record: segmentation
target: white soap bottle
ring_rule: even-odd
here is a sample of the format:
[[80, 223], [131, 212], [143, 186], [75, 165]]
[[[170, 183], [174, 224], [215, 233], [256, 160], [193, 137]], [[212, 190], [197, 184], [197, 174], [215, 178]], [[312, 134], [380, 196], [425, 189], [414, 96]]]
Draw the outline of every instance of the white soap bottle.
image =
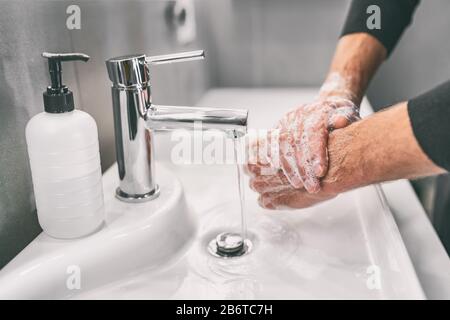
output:
[[74, 109], [73, 94], [62, 82], [61, 62], [78, 60], [87, 61], [89, 57], [83, 54], [60, 54], [44, 53], [43, 57], [47, 58], [50, 72], [51, 84], [44, 93], [44, 107], [45, 111], [33, 117], [26, 126], [26, 138], [39, 223], [46, 234], [56, 238], [68, 239], [81, 237], [92, 233], [100, 228], [104, 220], [103, 192], [97, 128], [95, 121], [90, 115], [85, 112]]

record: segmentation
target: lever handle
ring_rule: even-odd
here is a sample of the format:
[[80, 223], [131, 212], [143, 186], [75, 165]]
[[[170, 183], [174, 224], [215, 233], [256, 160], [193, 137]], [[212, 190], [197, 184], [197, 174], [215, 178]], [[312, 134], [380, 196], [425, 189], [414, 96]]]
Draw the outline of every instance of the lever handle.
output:
[[46, 58], [50, 60], [67, 61], [88, 61], [90, 57], [87, 55], [83, 53], [55, 53], [43, 52], [42, 55], [45, 59]]
[[184, 52], [172, 54], [160, 55], [148, 57], [145, 58], [145, 63], [155, 65], [172, 63], [179, 62], [192, 61], [197, 60], [201, 60], [205, 58], [205, 54], [204, 50], [198, 50], [194, 51]]
[[140, 87], [149, 85], [150, 78], [149, 71], [151, 65], [155, 65], [204, 59], [205, 55], [204, 49], [194, 51], [171, 54], [161, 55], [148, 57], [143, 54], [139, 54], [116, 57], [107, 60], [106, 63], [109, 77], [115, 86], [122, 87]]

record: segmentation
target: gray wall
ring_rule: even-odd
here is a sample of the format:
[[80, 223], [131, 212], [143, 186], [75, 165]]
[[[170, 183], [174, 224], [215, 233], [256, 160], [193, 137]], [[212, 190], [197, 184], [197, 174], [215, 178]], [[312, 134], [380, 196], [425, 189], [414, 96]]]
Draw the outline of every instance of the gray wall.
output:
[[[0, 184], [0, 267], [3, 265], [41, 231], [37, 222], [29, 168], [24, 135], [25, 126], [29, 118], [42, 109], [42, 102], [41, 91], [46, 87], [47, 77], [44, 62], [40, 55], [43, 50], [70, 49], [70, 41], [66, 30], [62, 29], [58, 30], [49, 27], [47, 22], [52, 20], [56, 24], [66, 23], [57, 12], [65, 12], [65, 8], [61, 5], [56, 3], [52, 6], [38, 4], [34, 2], [10, 1], [0, 1], [0, 8]], [[66, 72], [73, 75], [74, 69], [68, 66]]]
[[213, 1], [203, 0], [203, 9], [209, 13], [201, 16], [205, 18], [204, 25], [208, 31], [207, 42], [209, 46], [210, 57], [213, 61], [211, 72], [211, 78], [215, 86], [258, 87], [315, 86], [319, 85], [325, 75], [337, 41], [346, 13], [349, 0], [279, 0], [275, 1], [265, 0], [219, 0]]
[[[213, 84], [217, 86], [259, 87], [314, 86], [320, 85], [326, 73], [349, 6], [350, 0], [218, 0], [214, 1], [202, 0], [205, 20], [204, 25], [209, 31], [207, 35], [210, 57], [214, 62], [210, 71]], [[450, 0], [423, 0], [416, 13], [413, 25], [407, 30], [395, 51], [389, 59], [381, 68], [369, 88], [368, 95], [373, 105], [377, 108], [414, 96], [450, 78], [450, 43], [448, 33], [450, 29], [450, 20], [447, 15], [450, 11]]]
[[[102, 1], [0, 0], [0, 268], [13, 257], [41, 231], [37, 222], [24, 132], [27, 121], [36, 114], [43, 111], [42, 94], [49, 81], [46, 61], [40, 56], [43, 51], [58, 51], [62, 52], [81, 51], [91, 55], [91, 59], [87, 64], [79, 63], [67, 63], [63, 66], [65, 83], [74, 91], [76, 107], [90, 113], [96, 119], [99, 130], [103, 170], [112, 164], [115, 158], [110, 91], [110, 84], [107, 78], [104, 61], [112, 56], [135, 53], [160, 54], [202, 47], [201, 40], [187, 46], [178, 45], [173, 32], [168, 29], [163, 15], [169, 1], [132, 1], [128, 0], [112, 1]], [[155, 101], [162, 103], [194, 103], [208, 86], [207, 64], [189, 63], [184, 65], [161, 66], [154, 69], [152, 81]], [[81, 8], [81, 30], [68, 31], [66, 27], [66, 9], [69, 4], [78, 4]]]

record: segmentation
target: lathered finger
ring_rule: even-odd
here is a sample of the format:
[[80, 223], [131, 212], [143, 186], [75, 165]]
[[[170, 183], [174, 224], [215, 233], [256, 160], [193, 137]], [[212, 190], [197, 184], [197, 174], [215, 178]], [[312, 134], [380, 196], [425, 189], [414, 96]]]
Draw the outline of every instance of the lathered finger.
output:
[[294, 142], [293, 147], [295, 150], [295, 159], [297, 168], [302, 180], [303, 186], [310, 192], [317, 192], [320, 188], [320, 182], [315, 173], [312, 160], [315, 155], [312, 153], [311, 144], [323, 137], [318, 137], [316, 131], [319, 126], [320, 128], [321, 116], [318, 114], [312, 116], [297, 124], [297, 129], [294, 133]]
[[332, 130], [333, 129], [338, 129], [343, 128], [354, 122], [359, 120], [360, 119], [358, 111], [355, 106], [346, 106], [333, 110], [331, 113], [329, 117], [328, 125], [328, 129]]
[[270, 165], [274, 171], [277, 171], [281, 169], [280, 158], [280, 149], [279, 144], [280, 134], [280, 130], [278, 129], [273, 129], [268, 132], [267, 137], [267, 141], [268, 149], [267, 147], [268, 156], [268, 160]]
[[304, 131], [298, 142], [296, 144], [297, 150], [299, 154], [298, 161], [298, 165], [304, 167], [306, 177], [305, 180], [312, 178], [315, 185], [317, 178], [323, 177], [326, 173], [328, 169], [328, 156], [327, 151], [328, 131], [323, 121], [319, 121], [310, 126], [304, 126]]
[[270, 165], [255, 164], [247, 163], [244, 167], [244, 172], [248, 175], [252, 177], [259, 176], [267, 176], [272, 175], [277, 173], [273, 170]]
[[259, 193], [276, 192], [287, 190], [294, 190], [294, 189], [281, 171], [278, 174], [269, 176], [257, 176], [251, 179], [250, 180], [250, 185], [251, 189]]
[[[294, 209], [296, 208], [289, 205], [291, 197], [295, 197], [303, 191], [295, 190], [287, 190], [289, 191], [273, 192], [268, 192], [263, 194], [258, 198], [258, 202], [260, 206], [266, 209], [275, 210], [285, 210]], [[304, 190], [303, 193], [307, 193]]]
[[279, 151], [280, 155], [279, 157], [280, 161], [280, 165], [283, 172], [287, 179], [294, 188], [299, 188], [303, 186], [303, 182], [296, 159], [294, 144], [294, 137], [290, 134], [281, 134], [279, 138]]
[[274, 210], [285, 210], [300, 209], [308, 207], [329, 199], [335, 197], [335, 195], [322, 195], [324, 194], [319, 195], [311, 194], [304, 190], [286, 190], [288, 191], [262, 193], [258, 200], [259, 205], [264, 208]]

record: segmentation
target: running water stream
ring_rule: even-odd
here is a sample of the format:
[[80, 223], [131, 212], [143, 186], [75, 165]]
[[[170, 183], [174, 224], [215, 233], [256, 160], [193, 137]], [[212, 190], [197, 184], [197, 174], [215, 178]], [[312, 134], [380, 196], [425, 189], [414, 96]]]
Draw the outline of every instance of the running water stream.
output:
[[239, 152], [242, 148], [243, 139], [235, 132], [233, 132], [234, 160], [237, 171], [237, 178], [238, 190], [239, 206], [241, 219], [241, 227], [240, 233], [230, 231], [223, 232], [218, 235], [209, 243], [208, 248], [211, 254], [218, 257], [228, 258], [241, 256], [251, 251], [252, 244], [247, 234], [247, 232], [245, 202], [244, 177], [242, 162], [239, 156]]
[[238, 191], [239, 199], [240, 203], [241, 225], [241, 236], [244, 241], [247, 239], [247, 227], [246, 222], [245, 201], [244, 178], [243, 169], [243, 165], [241, 165], [239, 155], [239, 150], [242, 150], [242, 138], [240, 139], [235, 133], [233, 141], [234, 147], [234, 156], [235, 164], [237, 169]]

